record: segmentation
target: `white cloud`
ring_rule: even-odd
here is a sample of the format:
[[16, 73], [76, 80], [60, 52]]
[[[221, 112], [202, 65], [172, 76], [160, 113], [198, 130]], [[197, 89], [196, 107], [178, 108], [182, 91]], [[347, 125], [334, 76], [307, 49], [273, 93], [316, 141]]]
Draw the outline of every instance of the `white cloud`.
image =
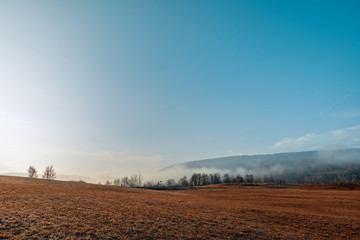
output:
[[360, 131], [360, 125], [356, 126], [335, 130], [330, 132], [331, 134], [337, 137], [344, 137], [354, 134], [358, 134]]
[[322, 133], [309, 133], [299, 137], [295, 138], [284, 138], [277, 142], [273, 145], [268, 148], [276, 152], [287, 151], [299, 151], [319, 149], [337, 146], [338, 148], [343, 147], [358, 147], [360, 136], [360, 125], [356, 125], [358, 126], [354, 126]]
[[348, 112], [343, 112], [338, 114], [338, 116], [342, 118], [346, 118], [359, 117], [360, 115], [360, 111], [346, 111]]
[[278, 148], [293, 144], [302, 144], [306, 142], [310, 141], [317, 136], [315, 135], [317, 134], [310, 133], [303, 136], [296, 138], [285, 138], [275, 143], [274, 146], [276, 148]]

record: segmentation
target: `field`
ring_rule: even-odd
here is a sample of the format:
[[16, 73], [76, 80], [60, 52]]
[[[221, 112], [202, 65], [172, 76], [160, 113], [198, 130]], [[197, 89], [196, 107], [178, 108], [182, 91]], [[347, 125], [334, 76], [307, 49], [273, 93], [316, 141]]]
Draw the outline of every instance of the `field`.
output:
[[225, 185], [195, 190], [179, 191], [159, 191], [125, 188], [72, 182], [68, 182], [0, 176], [0, 239], [119, 239], [279, 239], [360, 239], [360, 190], [334, 189], [328, 186], [273, 186], [269, 185], [253, 186]]

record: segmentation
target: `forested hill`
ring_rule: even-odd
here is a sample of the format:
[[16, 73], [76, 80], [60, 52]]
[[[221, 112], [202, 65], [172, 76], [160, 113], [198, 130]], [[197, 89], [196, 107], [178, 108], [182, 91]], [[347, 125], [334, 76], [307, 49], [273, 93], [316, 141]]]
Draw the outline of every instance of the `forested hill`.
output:
[[353, 149], [331, 150], [298, 152], [280, 153], [273, 154], [253, 155], [232, 156], [186, 162], [181, 164], [173, 165], [162, 170], [164, 171], [179, 166], [189, 169], [200, 169], [205, 168], [209, 169], [230, 170], [238, 169], [239, 168], [247, 170], [263, 169], [284, 168], [286, 169], [291, 168], [299, 168], [301, 169], [313, 166], [319, 164], [357, 163], [360, 163], [360, 149], [355, 148]]
[[267, 175], [273, 175], [279, 179], [284, 179], [287, 181], [298, 181], [299, 178], [305, 178], [307, 182], [321, 182], [324, 180], [329, 183], [335, 179], [343, 179], [343, 181], [349, 181], [360, 180], [360, 149], [355, 148], [351, 149], [329, 150], [283, 153], [256, 155], [248, 155], [224, 157], [187, 162], [171, 166], [162, 170], [163, 172], [175, 170], [179, 172], [183, 170], [184, 172], [214, 173], [218, 172], [223, 173], [227, 172], [233, 176], [249, 174], [260, 177]]

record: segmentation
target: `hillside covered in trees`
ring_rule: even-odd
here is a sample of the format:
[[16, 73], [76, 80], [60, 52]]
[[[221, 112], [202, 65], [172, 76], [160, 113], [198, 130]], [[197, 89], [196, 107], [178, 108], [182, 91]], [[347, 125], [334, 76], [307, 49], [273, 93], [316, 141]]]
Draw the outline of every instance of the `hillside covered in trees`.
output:
[[[282, 183], [304, 183], [329, 184], [343, 182], [360, 182], [360, 149], [345, 149], [341, 150], [312, 151], [256, 155], [233, 156], [195, 161], [179, 164], [168, 167], [162, 170], [162, 172], [168, 172], [176, 170], [186, 172], [190, 171], [194, 173], [189, 177], [185, 176], [178, 180], [177, 185], [202, 185], [233, 182], [238, 183], [246, 182], [247, 183], [263, 182]], [[168, 186], [175, 184], [175, 180], [171, 179], [167, 181]]]

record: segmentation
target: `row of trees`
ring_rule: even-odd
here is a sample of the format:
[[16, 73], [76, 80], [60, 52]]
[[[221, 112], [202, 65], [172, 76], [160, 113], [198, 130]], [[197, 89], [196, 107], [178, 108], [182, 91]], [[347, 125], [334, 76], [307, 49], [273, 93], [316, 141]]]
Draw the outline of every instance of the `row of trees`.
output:
[[[42, 178], [43, 176], [43, 178], [48, 180], [52, 180], [56, 179], [56, 173], [52, 165], [51, 166], [47, 166], [43, 172]], [[34, 166], [30, 166], [28, 169], [28, 176], [31, 178], [37, 178], [38, 176], [36, 168]]]
[[354, 163], [341, 163], [337, 164], [323, 164], [310, 167], [306, 169], [292, 170], [287, 171], [275, 177], [275, 183], [280, 179], [286, 182], [298, 183], [303, 184], [327, 184], [350, 183], [356, 183], [360, 182], [360, 164]]
[[191, 177], [189, 178], [186, 176], [181, 177], [177, 182], [175, 179], [169, 179], [165, 182], [161, 181], [154, 182], [153, 180], [148, 180], [142, 184], [143, 178], [141, 174], [135, 175], [130, 176], [132, 177], [125, 177], [116, 179], [112, 182], [108, 180], [105, 183], [105, 185], [111, 185], [127, 187], [141, 187], [148, 188], [171, 187], [179, 187], [198, 186], [214, 184], [229, 183], [253, 183], [257, 181], [252, 174], [248, 174], [243, 177], [239, 174], [234, 177], [227, 173], [222, 176], [218, 173], [211, 174], [203, 173], [193, 173]]
[[112, 185], [126, 187], [141, 187], [143, 182], [144, 177], [139, 173], [140, 174], [136, 174], [129, 176], [122, 177], [121, 179], [119, 178], [116, 179], [112, 182], [108, 180], [105, 183], [105, 185]]
[[209, 174], [205, 173], [193, 173], [189, 179], [186, 175], [177, 180], [173, 179], [169, 179], [164, 182], [161, 181], [157, 182], [149, 181], [145, 182], [144, 187], [150, 188], [165, 187], [176, 187], [199, 186], [214, 184], [229, 183], [245, 184], [264, 183], [285, 184], [285, 183], [308, 184], [328, 184], [351, 183], [356, 183], [360, 182], [360, 165], [356, 164], [347, 165], [343, 164], [340, 166], [327, 166], [312, 168], [301, 171], [288, 172], [277, 174], [263, 175], [263, 177], [247, 174], [243, 176], [239, 174], [233, 176], [228, 173], [221, 175], [218, 173]]
[[162, 186], [175, 187], [198, 186], [208, 185], [212, 184], [231, 183], [254, 183], [255, 179], [252, 174], [248, 174], [243, 177], [239, 174], [232, 176], [228, 173], [226, 173], [222, 176], [218, 173], [209, 174], [205, 173], [193, 173], [190, 178], [186, 176], [181, 177], [177, 182], [173, 179], [168, 179], [165, 183], [159, 182], [155, 185], [152, 181], [148, 181], [143, 185], [146, 187], [153, 187]]

